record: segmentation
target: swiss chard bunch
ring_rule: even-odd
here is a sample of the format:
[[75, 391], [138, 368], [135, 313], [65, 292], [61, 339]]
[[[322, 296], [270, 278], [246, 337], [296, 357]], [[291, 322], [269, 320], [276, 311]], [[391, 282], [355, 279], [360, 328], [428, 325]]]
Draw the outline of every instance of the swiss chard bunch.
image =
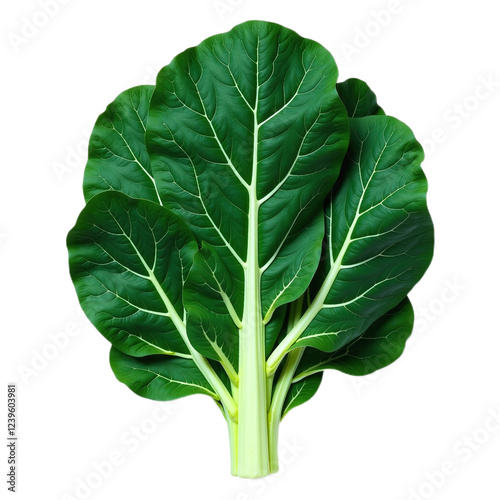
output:
[[121, 93], [98, 119], [90, 139], [89, 157], [84, 176], [85, 207], [68, 236], [70, 271], [82, 308], [95, 326], [112, 344], [110, 360], [115, 376], [142, 397], [165, 401], [193, 394], [207, 394], [220, 407], [229, 427], [232, 473], [244, 477], [259, 477], [277, 471], [278, 426], [285, 413], [311, 398], [318, 388], [324, 370], [332, 368], [353, 375], [366, 375], [398, 359], [413, 326], [413, 311], [407, 295], [429, 266], [433, 250], [433, 228], [426, 204], [427, 183], [420, 166], [424, 155], [411, 130], [397, 119], [385, 115], [366, 83], [353, 79], [337, 84], [338, 69], [330, 53], [317, 43], [274, 23], [252, 21], [210, 38], [178, 55], [160, 71], [155, 86], [139, 86]]

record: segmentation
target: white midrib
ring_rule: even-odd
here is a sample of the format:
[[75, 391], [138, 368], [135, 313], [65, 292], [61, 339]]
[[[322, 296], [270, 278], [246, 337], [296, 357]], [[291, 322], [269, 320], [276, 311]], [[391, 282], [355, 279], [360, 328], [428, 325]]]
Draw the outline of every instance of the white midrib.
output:
[[259, 58], [259, 47], [257, 43], [256, 76], [257, 74], [255, 105], [252, 111], [254, 130], [252, 160], [252, 178], [248, 187], [249, 203], [247, 256], [244, 268], [245, 284], [243, 319], [239, 342], [239, 382], [237, 470], [239, 476], [250, 477], [262, 476], [269, 474], [269, 457], [267, 407], [267, 386], [264, 327], [262, 316], [261, 291], [260, 287], [261, 271], [259, 264], [259, 236], [258, 225], [259, 203], [257, 196], [258, 138], [259, 126], [257, 116], [259, 97]]

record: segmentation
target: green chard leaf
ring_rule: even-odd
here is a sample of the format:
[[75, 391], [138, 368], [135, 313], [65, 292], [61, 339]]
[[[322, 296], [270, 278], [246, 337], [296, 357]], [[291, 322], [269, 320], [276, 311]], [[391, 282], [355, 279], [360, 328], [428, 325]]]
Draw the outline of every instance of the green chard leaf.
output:
[[358, 376], [367, 375], [387, 366], [396, 360], [402, 354], [406, 342], [412, 331], [414, 319], [413, 309], [409, 300], [405, 298], [400, 304], [373, 323], [364, 333], [348, 344], [336, 351], [327, 353], [310, 348], [306, 349], [295, 373], [293, 386], [301, 381], [306, 380], [313, 374], [319, 373], [326, 369], [336, 369], [345, 373]]
[[84, 310], [99, 331], [116, 347], [128, 354], [135, 356], [172, 353], [190, 354], [176, 326], [182, 324], [185, 313], [182, 303], [182, 287], [195, 253], [198, 249], [195, 239], [185, 224], [176, 216], [159, 205], [146, 200], [132, 199], [119, 192], [105, 192], [93, 197], [87, 204], [68, 236], [71, 275]]
[[352, 78], [337, 84], [337, 90], [350, 118], [355, 118], [376, 115], [383, 115], [385, 114], [381, 107], [378, 105], [376, 96], [364, 81]]
[[265, 365], [266, 329], [277, 308], [300, 297], [308, 287], [317, 269], [324, 233], [322, 205], [338, 174], [348, 143], [349, 133], [345, 109], [336, 91], [337, 68], [331, 55], [320, 45], [280, 26], [253, 21], [211, 38], [179, 55], [159, 73], [151, 102], [146, 133], [146, 142], [155, 178], [164, 205], [186, 221], [203, 247], [195, 259], [184, 290], [184, 302], [188, 312], [187, 332], [191, 343], [203, 355], [221, 362], [238, 391], [239, 418], [237, 436], [240, 449], [248, 449], [238, 460], [238, 475], [254, 476], [256, 468], [268, 471], [266, 369]]
[[427, 181], [420, 167], [423, 157], [422, 149], [409, 129], [395, 118], [384, 116], [369, 116], [350, 119], [351, 135], [349, 150], [344, 161], [341, 177], [328, 197], [325, 206], [326, 228], [326, 244], [313, 286], [315, 298], [298, 323], [268, 359], [271, 366], [289, 349], [310, 346], [326, 352], [333, 352], [357, 338], [377, 319], [401, 302], [426, 270], [432, 258], [433, 244], [433, 228], [426, 204]]
[[135, 393], [146, 398], [159, 401], [168, 401], [194, 394], [206, 394], [218, 400], [218, 397], [192, 360], [174, 357], [167, 357], [159, 355], [154, 355], [143, 357], [136, 357], [128, 355], [113, 347], [110, 353], [110, 363], [117, 379], [125, 384]]
[[145, 133], [149, 110], [149, 104], [154, 87], [145, 85], [132, 88], [119, 95], [98, 118], [90, 138], [88, 162], [85, 169], [83, 189], [86, 201], [98, 193], [111, 190], [122, 192], [134, 198], [144, 198], [161, 204], [145, 143]]
[[[186, 288], [187, 296], [219, 294], [218, 300], [226, 306], [226, 313], [206, 314], [191, 300], [186, 300], [186, 307], [190, 311], [188, 332], [195, 347], [207, 356], [220, 359], [219, 349], [210, 346], [225, 344], [234, 351], [224, 353], [237, 371], [240, 325], [270, 320], [276, 308], [299, 297], [306, 289], [317, 268], [323, 236], [323, 222], [319, 208], [337, 176], [347, 145], [348, 134], [344, 108], [335, 90], [337, 68], [330, 54], [317, 43], [302, 38], [290, 30], [268, 23], [253, 22], [237, 27], [230, 32], [213, 37], [179, 55], [160, 72], [151, 102], [146, 137], [153, 170], [164, 204], [187, 222], [199, 240], [207, 243], [202, 258], [196, 260]], [[218, 259], [227, 268], [222, 274], [231, 274], [231, 280], [219, 279], [218, 285], [198, 279]], [[221, 320], [224, 325], [224, 341], [221, 340]], [[227, 281], [228, 289], [220, 288], [221, 281]], [[244, 314], [244, 298], [248, 305]]]
[[[83, 310], [94, 325], [123, 355], [117, 377], [138, 393], [138, 386], [132, 382], [134, 376], [124, 375], [124, 370], [132, 370], [130, 357], [140, 357], [158, 354], [186, 358], [185, 362], [172, 364], [166, 356], [164, 361], [170, 365], [165, 368], [172, 377], [179, 375], [177, 386], [185, 381], [179, 366], [189, 367], [189, 377], [206, 378], [205, 386], [219, 391], [217, 399], [224, 398], [231, 414], [235, 409], [226, 387], [206, 360], [193, 349], [187, 337], [185, 323], [186, 312], [182, 304], [182, 287], [198, 246], [191, 232], [178, 217], [152, 201], [130, 198], [122, 193], [109, 191], [92, 197], [80, 215], [75, 226], [68, 235], [67, 242], [70, 260], [70, 272]], [[166, 395], [173, 391], [166, 399], [172, 399], [188, 392], [172, 384], [160, 391], [155, 383], [155, 392], [140, 391], [144, 394]], [[148, 361], [136, 361], [136, 366], [145, 365]], [[158, 358], [154, 358], [154, 366], [158, 365]]]
[[[327, 354], [312, 347], [307, 347], [297, 356], [300, 363], [293, 378], [285, 400], [283, 400], [283, 416], [291, 409], [308, 400], [295, 395], [300, 394], [309, 394], [308, 387], [314, 388], [315, 393], [321, 383], [320, 370], [305, 370], [303, 366], [322, 366], [321, 370], [328, 368], [337, 368], [347, 373], [354, 374], [359, 374], [359, 359], [353, 355], [343, 355], [345, 348]], [[388, 357], [386, 337], [370, 335], [365, 332], [353, 342], [359, 347], [361, 338], [365, 353], [370, 351], [370, 357], [362, 362], [366, 371], [370, 365], [373, 370], [385, 366], [396, 359], [402, 352], [406, 338], [402, 335], [395, 336], [389, 329], [395, 324], [394, 316], [400, 309], [400, 304], [377, 320], [377, 325], [388, 323], [384, 331], [391, 336], [391, 342], [395, 343], [397, 339], [401, 341], [396, 344], [400, 349], [393, 349]], [[366, 83], [357, 79], [350, 79], [337, 84], [337, 90], [345, 106], [349, 117], [358, 117], [385, 114], [377, 103], [376, 96]], [[403, 316], [399, 319], [403, 324], [406, 320], [406, 308], [401, 308], [400, 312]], [[282, 341], [291, 328], [281, 330], [281, 335], [278, 340]], [[328, 239], [325, 235], [324, 249], [328, 249]], [[412, 319], [407, 331], [409, 336], [413, 323]], [[337, 361], [328, 365], [324, 361], [333, 359]], [[306, 294], [310, 297], [315, 291], [309, 289]], [[324, 252], [322, 258], [327, 259], [327, 252]], [[405, 298], [402, 304], [408, 302], [408, 298]], [[293, 401], [294, 405], [289, 405], [288, 401]], [[374, 328], [369, 328], [370, 333]], [[309, 305], [311, 301], [309, 297]]]

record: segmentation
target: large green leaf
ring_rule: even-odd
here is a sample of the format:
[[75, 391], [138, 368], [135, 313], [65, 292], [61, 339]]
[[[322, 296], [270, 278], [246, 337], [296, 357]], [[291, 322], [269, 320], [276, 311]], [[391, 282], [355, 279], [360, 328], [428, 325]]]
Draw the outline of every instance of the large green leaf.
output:
[[[327, 354], [317, 349], [308, 347], [301, 356], [302, 360], [297, 368], [297, 373], [304, 372], [295, 376], [295, 382], [291, 385], [287, 398], [295, 402], [294, 407], [307, 400], [302, 401], [301, 394], [308, 394], [308, 386], [316, 387], [315, 392], [322, 379], [310, 380], [310, 374], [329, 367], [336, 367], [347, 373], [360, 375], [369, 373], [383, 367], [397, 359], [403, 350], [406, 339], [411, 332], [413, 317], [411, 312], [411, 321], [407, 321], [411, 310], [408, 298], [404, 298], [403, 302], [377, 320], [377, 328], [386, 332], [391, 332], [390, 339], [392, 350], [388, 349], [387, 336], [369, 334], [374, 332], [373, 325], [350, 344], [337, 352]], [[384, 114], [382, 108], [378, 105], [376, 96], [366, 83], [360, 80], [352, 78], [337, 84], [337, 90], [345, 106], [349, 117], [359, 117]], [[407, 326], [400, 335], [394, 335], [391, 329], [394, 324], [399, 324]], [[305, 366], [313, 366], [318, 368], [309, 373], [305, 370]], [[355, 344], [357, 355], [352, 355], [352, 344]], [[328, 250], [328, 240], [326, 236], [324, 249]], [[328, 252], [324, 251], [323, 259], [328, 259]], [[350, 355], [345, 355], [347, 348], [351, 348]], [[282, 335], [281, 340], [286, 336], [286, 330]], [[360, 350], [361, 345], [364, 350], [361, 354]], [[407, 304], [406, 308], [401, 306]], [[287, 412], [292, 408], [288, 407]], [[330, 366], [326, 361], [330, 361]]]
[[146, 398], [159, 401], [168, 401], [194, 394], [206, 394], [217, 400], [218, 396], [213, 390], [194, 362], [190, 359], [158, 355], [152, 355], [140, 358], [128, 355], [113, 347], [110, 352], [110, 363], [117, 379], [125, 384], [135, 393]]
[[[321, 212], [324, 199], [337, 177], [348, 145], [349, 134], [345, 109], [336, 91], [337, 68], [331, 55], [320, 45], [278, 25], [256, 21], [243, 24], [224, 34], [212, 37], [179, 55], [159, 73], [150, 106], [146, 135], [146, 142], [156, 183], [163, 203], [187, 222], [199, 241], [206, 244], [194, 262], [185, 287], [185, 305], [188, 312], [187, 334], [194, 348], [222, 363], [238, 391], [238, 450], [246, 450], [238, 460], [238, 474], [250, 477], [267, 473], [269, 465], [266, 378], [266, 327], [277, 308], [300, 297], [309, 286], [320, 258], [324, 229]], [[211, 308], [200, 307], [194, 297], [210, 296]], [[227, 272], [232, 279], [222, 279]]]
[[[251, 22], [237, 27], [227, 33], [213, 37], [179, 55], [159, 73], [149, 112], [146, 140], [154, 175], [164, 205], [186, 220], [198, 239], [211, 245], [211, 253], [217, 252], [232, 278], [229, 290], [220, 289], [220, 302], [228, 306], [224, 321], [224, 336], [233, 336], [232, 353], [225, 353], [235, 364], [237, 360], [239, 324], [267, 322], [276, 308], [300, 296], [310, 283], [320, 257], [323, 228], [319, 208], [337, 176], [347, 145], [348, 135], [345, 110], [336, 92], [337, 69], [332, 57], [322, 46], [280, 26], [269, 23]], [[195, 347], [208, 356], [218, 358], [211, 346], [220, 335], [220, 314], [203, 314], [199, 306], [188, 299], [185, 306], [194, 313], [189, 317], [188, 333]], [[186, 293], [210, 295], [220, 288], [198, 278], [211, 266], [198, 259], [194, 264]], [[257, 304], [257, 311], [242, 310], [243, 297]], [[232, 317], [232, 325], [225, 321]]]
[[384, 116], [368, 116], [350, 119], [351, 135], [349, 150], [344, 161], [341, 176], [329, 196], [325, 207], [326, 223], [326, 243], [313, 288], [315, 298], [301, 320], [270, 357], [271, 369], [287, 349], [309, 346], [332, 353], [357, 338], [377, 319], [401, 302], [426, 270], [432, 258], [433, 246], [433, 229], [426, 203], [427, 182], [420, 166], [423, 159], [423, 151], [410, 129], [395, 118]]
[[119, 192], [105, 192], [95, 196], [88, 202], [68, 236], [71, 275], [83, 310], [99, 331], [115, 346], [125, 353], [135, 356], [163, 353], [190, 354], [179, 332], [179, 325], [183, 322], [185, 314], [182, 303], [182, 287], [198, 246], [191, 232], [178, 217], [157, 204], [146, 200], [132, 199]]
[[86, 202], [93, 196], [101, 192], [110, 190], [119, 191], [136, 198], [142, 198], [161, 203], [151, 169], [149, 157], [145, 144], [145, 133], [148, 116], [149, 104], [154, 87], [145, 85], [132, 88], [122, 93], [107, 107], [105, 112], [99, 116], [90, 138], [88, 162], [85, 169], [84, 182], [84, 193]]
[[[303, 348], [297, 357], [301, 360], [298, 366], [294, 368], [293, 382], [283, 403], [283, 415], [291, 409], [308, 400], [311, 392], [316, 393], [322, 378], [316, 376], [325, 368], [336, 367], [347, 373], [356, 374], [369, 373], [368, 366], [374, 371], [385, 366], [396, 359], [402, 352], [406, 339], [404, 335], [390, 335], [392, 350], [388, 353], [387, 336], [370, 334], [375, 329], [371, 327], [349, 345], [356, 344], [358, 356], [345, 354], [348, 346], [332, 353], [327, 353], [311, 347]], [[366, 83], [360, 80], [352, 78], [337, 84], [337, 90], [346, 108], [349, 117], [359, 117], [385, 114], [377, 102], [376, 96]], [[410, 334], [413, 323], [413, 315], [408, 323], [408, 309], [412, 309], [406, 297], [401, 304], [409, 304], [405, 307], [397, 306], [377, 320], [377, 328], [386, 332], [392, 332], [391, 328], [395, 324], [408, 325], [404, 333]], [[328, 260], [329, 243], [327, 234], [325, 238], [322, 260]], [[278, 340], [283, 340], [291, 328], [284, 327]], [[308, 290], [307, 294], [309, 306], [315, 290]], [[328, 228], [335, 223], [327, 217]], [[307, 372], [307, 367], [317, 368]], [[364, 356], [359, 352], [362, 345]], [[363, 369], [359, 368], [361, 362]]]
[[360, 376], [370, 374], [379, 369], [386, 367], [400, 357], [404, 349], [406, 342], [412, 331], [414, 319], [413, 309], [409, 300], [405, 298], [400, 304], [377, 320], [361, 335], [348, 344], [336, 351], [328, 353], [307, 347], [296, 371], [295, 378], [296, 382], [306, 380], [313, 374], [320, 372], [326, 369], [336, 369], [348, 374]]
[[375, 320], [402, 301], [426, 270], [431, 260], [433, 247], [432, 224], [426, 205], [427, 182], [420, 166], [423, 159], [423, 151], [410, 129], [394, 118], [383, 116], [369, 116], [351, 120], [351, 139], [348, 153], [344, 162], [342, 177], [331, 194], [326, 208], [327, 230], [327, 259], [322, 260], [317, 278], [321, 280], [318, 296], [327, 291], [319, 311], [303, 333], [296, 345], [310, 345], [326, 351], [331, 351], [353, 340]]

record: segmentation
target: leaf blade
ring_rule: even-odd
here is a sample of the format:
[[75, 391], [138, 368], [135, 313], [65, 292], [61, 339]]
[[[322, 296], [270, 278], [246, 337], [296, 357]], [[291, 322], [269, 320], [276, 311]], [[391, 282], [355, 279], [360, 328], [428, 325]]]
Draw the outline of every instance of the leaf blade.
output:
[[361, 376], [370, 374], [391, 364], [401, 356], [404, 350], [406, 342], [412, 331], [414, 319], [413, 307], [407, 297], [401, 303], [376, 321], [360, 336], [338, 350], [330, 353], [326, 353], [312, 348], [307, 348], [297, 369], [296, 376], [297, 380], [326, 369], [336, 369], [350, 375]]
[[147, 199], [161, 204], [145, 143], [145, 133], [149, 111], [149, 104], [154, 87], [147, 85], [142, 85], [122, 92], [106, 109], [98, 118], [90, 137], [88, 161], [85, 169], [83, 187], [85, 200], [89, 201], [94, 195], [111, 190], [122, 192], [132, 197]]
[[296, 346], [308, 345], [329, 352], [348, 342], [361, 333], [376, 319], [403, 299], [426, 270], [432, 257], [433, 239], [432, 223], [426, 205], [427, 182], [420, 166], [423, 156], [422, 150], [409, 129], [394, 118], [383, 116], [371, 116], [351, 120], [352, 133], [350, 149], [345, 161], [344, 177], [332, 195], [332, 214], [328, 245], [329, 257], [319, 269], [319, 275], [327, 283], [328, 291], [319, 311], [297, 342]]
[[189, 359], [157, 355], [150, 355], [140, 358], [128, 355], [113, 346], [110, 352], [110, 365], [117, 379], [126, 385], [135, 393], [145, 398], [160, 401], [168, 401], [195, 394], [203, 394], [208, 395], [217, 400], [219, 399], [193, 361]]
[[177, 217], [153, 202], [131, 198], [119, 192], [104, 192], [93, 197], [87, 204], [74, 227], [68, 235], [68, 246], [70, 258], [70, 271], [82, 308], [96, 328], [113, 344], [128, 354], [138, 356], [170, 352], [190, 354], [179, 332], [184, 312], [182, 304], [181, 287], [192, 261], [192, 257], [197, 250], [196, 242], [187, 228]]
[[[320, 224], [310, 224], [311, 219], [315, 220], [324, 198], [337, 176], [349, 140], [345, 109], [336, 91], [337, 68], [330, 54], [320, 45], [278, 25], [260, 22], [247, 22], [226, 33], [212, 37], [179, 55], [160, 72], [152, 98], [146, 136], [153, 171], [164, 204], [186, 221], [198, 239], [217, 249], [220, 258], [229, 269], [242, 268], [245, 276], [236, 293], [244, 297], [246, 282], [259, 271], [262, 275], [261, 308], [267, 322], [278, 307], [300, 296], [307, 288], [317, 267], [323, 230]], [[294, 259], [295, 269], [283, 280], [283, 262]], [[249, 255], [257, 251], [259, 269], [249, 271]], [[235, 325], [230, 335], [239, 336]]]
[[282, 418], [284, 418], [287, 413], [294, 408], [310, 400], [316, 393], [322, 381], [322, 372], [320, 371], [291, 384], [290, 388], [287, 394], [283, 407]]
[[363, 333], [373, 322], [398, 304], [421, 278], [432, 260], [434, 239], [432, 222], [426, 205], [427, 182], [420, 165], [423, 159], [423, 150], [408, 127], [393, 117], [379, 115], [350, 119], [351, 138], [341, 175], [325, 204], [326, 232], [323, 255], [311, 288], [312, 302], [303, 316], [268, 358], [268, 374], [274, 373], [288, 350], [309, 346], [327, 352], [335, 351]]
[[374, 115], [383, 115], [385, 114], [382, 108], [378, 105], [376, 96], [364, 81], [355, 78], [351, 78], [343, 82], [337, 83], [337, 90], [346, 108], [349, 118], [355, 118]]

